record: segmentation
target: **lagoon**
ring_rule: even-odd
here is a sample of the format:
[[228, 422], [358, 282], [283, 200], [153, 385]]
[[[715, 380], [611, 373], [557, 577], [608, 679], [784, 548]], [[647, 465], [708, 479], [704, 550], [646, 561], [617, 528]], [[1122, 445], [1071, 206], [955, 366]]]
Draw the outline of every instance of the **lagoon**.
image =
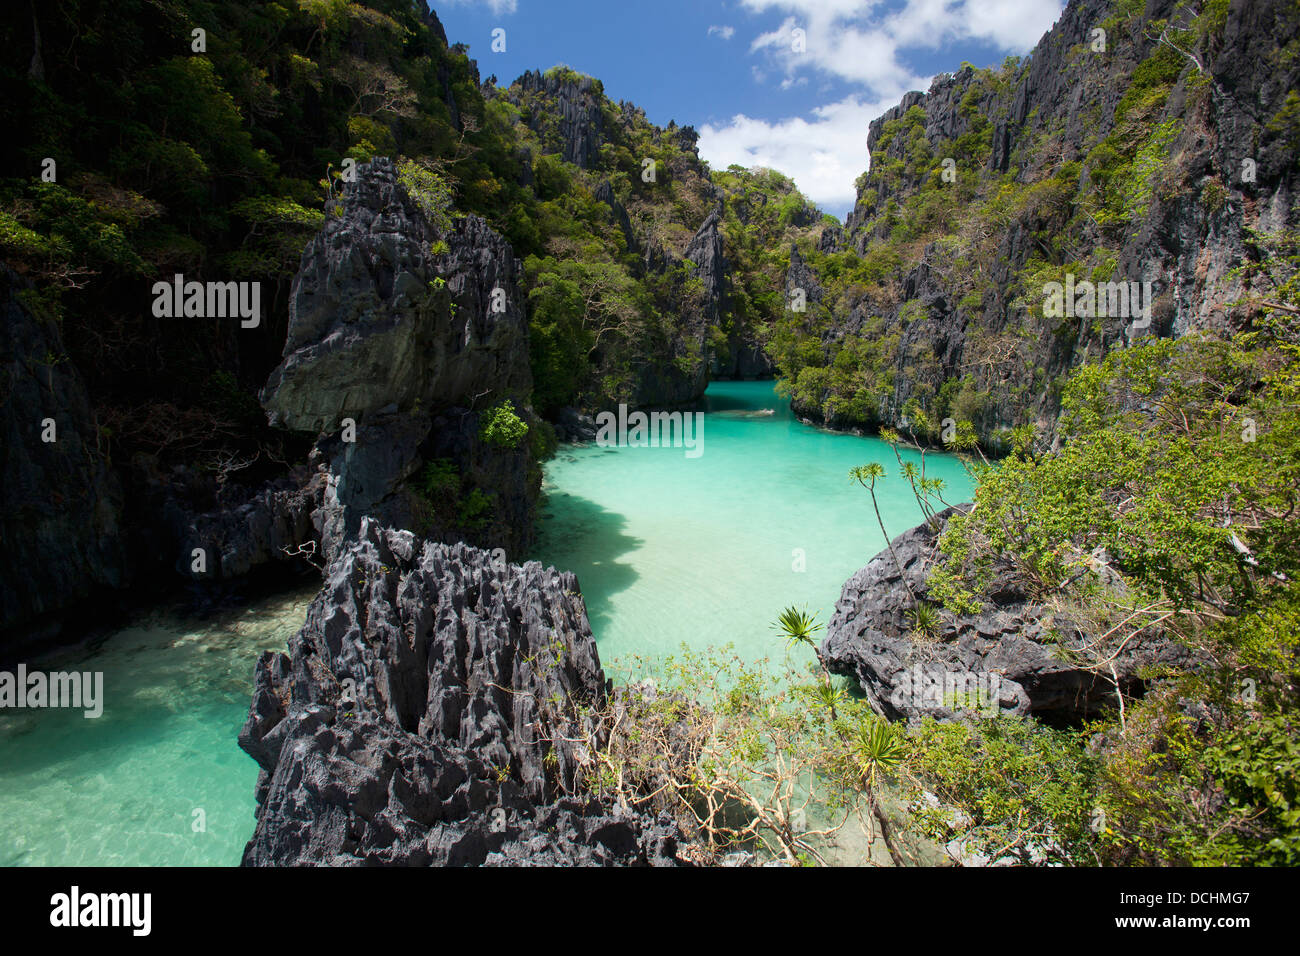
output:
[[[844, 581], [885, 546], [866, 491], [847, 478], [851, 466], [881, 462], [890, 476], [879, 485], [881, 510], [892, 536], [921, 521], [921, 514], [888, 445], [876, 439], [833, 433], [798, 423], [770, 382], [723, 382], [709, 386], [695, 458], [680, 448], [564, 446], [546, 468], [539, 543], [531, 557], [577, 573], [604, 664], [613, 677], [634, 655], [661, 659], [685, 644], [696, 649], [732, 644], [743, 659], [781, 658], [785, 647], [769, 626], [786, 605], [805, 606], [827, 622]], [[0, 865], [236, 865], [253, 828], [256, 767], [235, 739], [247, 713], [255, 662], [264, 649], [281, 649], [302, 623], [313, 588], [203, 615], [162, 608], [114, 634], [29, 665], [30, 669], [104, 673], [103, 715], [90, 720], [75, 710], [0, 710]], [[947, 480], [949, 501], [967, 500], [971, 483], [955, 458], [928, 454], [927, 473]]]
[[[770, 382], [715, 382], [707, 391], [697, 457], [687, 457], [682, 448], [564, 446], [547, 466], [538, 546], [531, 557], [577, 573], [603, 662], [617, 674], [619, 658], [664, 656], [685, 644], [695, 649], [732, 643], [743, 658], [781, 657], [783, 646], [769, 626], [786, 605], [805, 607], [827, 623], [844, 581], [886, 546], [867, 491], [847, 477], [850, 468], [877, 460], [889, 475], [876, 487], [888, 531], [893, 537], [923, 520], [919, 506], [899, 471], [892, 447], [881, 440], [819, 429], [800, 423]], [[944, 478], [948, 502], [968, 501], [973, 485], [959, 461], [950, 455], [926, 453], [927, 475]]]

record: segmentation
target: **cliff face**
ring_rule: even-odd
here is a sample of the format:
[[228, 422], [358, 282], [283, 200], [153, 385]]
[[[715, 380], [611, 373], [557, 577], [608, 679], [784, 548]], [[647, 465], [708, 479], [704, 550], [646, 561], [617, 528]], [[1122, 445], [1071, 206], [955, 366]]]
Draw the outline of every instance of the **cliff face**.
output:
[[[688, 291], [680, 277], [674, 285], [675, 298], [680, 304], [680, 324], [668, 346], [668, 354], [648, 356], [636, 363], [637, 379], [632, 405], [680, 407], [689, 405], [701, 399], [708, 384], [710, 333], [719, 327], [725, 302], [728, 267], [723, 251], [719, 214], [715, 211], [708, 216], [687, 245], [681, 261], [686, 267], [686, 278], [699, 284], [695, 292]], [[676, 263], [670, 255], [654, 266], [661, 276], [670, 272]]]
[[[689, 127], [655, 126], [635, 105], [609, 102], [599, 81], [559, 66], [545, 73], [529, 72], [495, 94], [513, 118], [525, 167], [524, 180], [539, 202], [539, 221], [558, 216], [538, 238], [537, 265], [530, 279], [530, 297], [543, 304], [552, 296], [547, 281], [572, 282], [583, 291], [581, 309], [568, 302], [557, 311], [578, 321], [556, 337], [584, 344], [579, 370], [572, 360], [556, 360], [553, 370], [538, 372], [549, 412], [564, 404], [602, 407], [621, 402], [644, 407], [677, 407], [698, 401], [706, 387], [714, 333], [722, 322], [730, 276], [722, 247], [720, 217], [710, 216], [720, 199], [698, 154], [696, 132]], [[539, 310], [552, 322], [547, 307], [534, 306], [534, 322]], [[565, 383], [551, 388], [551, 376]], [[563, 195], [564, 205], [551, 207]]]
[[475, 540], [519, 554], [531, 540], [531, 517], [538, 489], [527, 446], [497, 449], [480, 439], [483, 413], [504, 403], [525, 413], [531, 387], [526, 320], [519, 285], [520, 269], [510, 245], [474, 215], [459, 219], [444, 234], [434, 229], [399, 179], [392, 161], [377, 159], [358, 168], [357, 179], [317, 237], [307, 247], [293, 287], [284, 362], [271, 374], [262, 396], [272, 422], [321, 433], [313, 457], [328, 476], [315, 521], [327, 560], [369, 514], [401, 527], [442, 534], [454, 531], [458, 516], [414, 486], [420, 472], [435, 461], [447, 463], [437, 495], [469, 498], [476, 490], [490, 505], [486, 526], [473, 529]]
[[123, 495], [120, 483], [98, 446], [99, 438], [85, 387], [65, 351], [58, 325], [33, 316], [17, 296], [28, 285], [6, 267], [0, 267], [0, 366], [3, 370], [3, 400], [0, 404], [0, 495], [0, 580], [0, 632], [45, 625], [58, 629], [56, 614], [101, 591], [121, 587], [130, 577], [125, 530], [122, 525]]
[[[527, 330], [519, 288], [519, 266], [509, 245], [476, 216], [461, 218], [445, 236], [438, 234], [399, 182], [395, 165], [384, 158], [358, 168], [357, 179], [316, 238], [307, 247], [292, 288], [284, 359], [268, 380], [263, 399], [273, 422], [298, 430], [335, 431], [346, 417], [360, 419], [392, 404], [405, 413], [420, 408], [436, 410], [470, 402], [485, 389], [487, 399], [509, 397], [525, 400], [532, 385], [527, 362]], [[493, 290], [500, 290], [495, 310]]]
[[711, 171], [711, 179], [721, 195], [723, 248], [728, 260], [728, 293], [718, 329], [712, 340], [712, 375], [719, 378], [766, 378], [776, 374], [770, 350], [773, 329], [791, 306], [791, 294], [797, 286], [811, 292], [817, 281], [801, 264], [799, 244], [810, 245], [830, 233], [829, 219], [807, 200], [787, 177], [771, 169], [731, 167], [724, 171]]
[[[1293, 4], [1269, 1], [1198, 7], [1173, 0], [1154, 0], [1132, 15], [1103, 0], [1075, 0], [1024, 62], [1009, 61], [1000, 71], [965, 69], [938, 78], [927, 93], [912, 93], [869, 127], [870, 166], [842, 235], [832, 233], [814, 253], [848, 262], [854, 275], [828, 294], [828, 321], [792, 322], [804, 338], [821, 339], [828, 361], [848, 340], [865, 353], [871, 341], [887, 343], [863, 361], [862, 386], [834, 383], [816, 362], [796, 392], [796, 409], [810, 417], [844, 425], [900, 424], [914, 401], [934, 417], [970, 418], [992, 446], [1003, 428], [1033, 423], [1045, 444], [1052, 437], [1059, 408], [1059, 383], [1071, 369], [1137, 337], [1235, 327], [1249, 312], [1230, 306], [1248, 292], [1232, 271], [1253, 255], [1249, 233], [1295, 226], [1297, 128], [1287, 98], [1300, 80], [1296, 48], [1300, 17]], [[1069, 274], [1079, 282], [1151, 283], [1143, 315], [1045, 314], [1045, 284], [1066, 281]], [[784, 371], [796, 380], [806, 367], [790, 361]]]
[[587, 76], [567, 76], [554, 72], [527, 71], [516, 82], [523, 91], [543, 97], [549, 108], [530, 111], [526, 118], [527, 125], [539, 136], [546, 151], [559, 153], [562, 159], [584, 169], [591, 169], [596, 163], [604, 138], [605, 124], [602, 110], [603, 90], [597, 80]]
[[677, 830], [670, 822], [636, 815], [577, 793], [576, 770], [593, 759], [588, 747], [599, 745], [580, 708], [603, 706], [609, 692], [575, 578], [537, 564], [508, 565], [465, 545], [420, 544], [411, 533], [386, 530], [367, 518], [356, 539], [340, 553], [287, 654], [267, 652], [258, 663], [254, 696], [239, 743], [259, 764], [257, 828], [244, 854], [244, 865], [676, 864]]

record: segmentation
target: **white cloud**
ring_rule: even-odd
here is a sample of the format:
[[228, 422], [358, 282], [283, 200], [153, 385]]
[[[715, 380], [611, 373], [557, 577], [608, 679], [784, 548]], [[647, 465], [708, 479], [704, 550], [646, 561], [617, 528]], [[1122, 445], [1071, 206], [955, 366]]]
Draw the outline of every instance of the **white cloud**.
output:
[[[878, 0], [739, 0], [743, 7], [755, 13], [777, 12], [787, 14], [779, 28], [759, 35], [751, 44], [751, 52], [761, 51], [782, 66], [788, 76], [806, 70], [819, 71], [849, 81], [870, 84], [898, 75], [902, 51], [917, 48], [935, 49], [954, 42], [985, 42], [1008, 52], [1026, 52], [1060, 15], [1063, 0], [908, 0], [898, 8], [888, 9]], [[797, 52], [793, 42], [795, 29], [804, 30], [807, 49]]]
[[730, 40], [736, 32], [734, 27], [729, 25], [715, 26], [708, 27], [707, 36], [719, 36], [723, 41]]
[[866, 136], [870, 122], [896, 103], [897, 95], [867, 102], [855, 95], [817, 108], [809, 118], [793, 117], [772, 122], [738, 114], [722, 125], [705, 124], [700, 131], [699, 150], [715, 169], [724, 169], [730, 165], [771, 167], [793, 178], [800, 189], [823, 209], [842, 215], [851, 208], [855, 198], [854, 180], [867, 166]]
[[[725, 124], [703, 126], [700, 142], [701, 155], [718, 169], [734, 163], [771, 166], [793, 177], [802, 191], [829, 211], [846, 213], [854, 201], [854, 180], [867, 167], [866, 140], [869, 123], [898, 102], [905, 91], [928, 88], [930, 80], [909, 65], [908, 50], [939, 49], [954, 43], [984, 42], [1008, 53], [1026, 53], [1059, 16], [1064, 0], [907, 0], [901, 6], [889, 7], [880, 0], [739, 0], [739, 6], [751, 12], [784, 14], [781, 25], [755, 37], [749, 47], [764, 66], [752, 66], [755, 82], [765, 83], [770, 69], [780, 77], [780, 88], [788, 90], [807, 81], [809, 74], [859, 87], [861, 92], [814, 109], [810, 116], [765, 120], [738, 114]], [[795, 29], [803, 30], [803, 51], [796, 51]]]

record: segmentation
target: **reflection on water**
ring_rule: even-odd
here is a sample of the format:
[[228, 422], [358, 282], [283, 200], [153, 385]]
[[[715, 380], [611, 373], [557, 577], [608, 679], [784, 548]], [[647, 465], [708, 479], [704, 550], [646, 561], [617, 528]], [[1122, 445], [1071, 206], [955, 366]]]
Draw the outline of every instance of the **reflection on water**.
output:
[[[638, 655], [660, 658], [685, 643], [696, 648], [733, 643], [744, 658], [781, 657], [784, 647], [768, 626], [786, 605], [805, 605], [827, 622], [845, 580], [885, 546], [866, 491], [848, 479], [849, 468], [877, 460], [889, 475], [878, 486], [881, 511], [893, 536], [922, 521], [923, 517], [888, 445], [876, 439], [828, 432], [798, 423], [770, 382], [728, 382], [711, 384], [702, 406], [705, 412], [700, 458], [689, 459], [673, 448], [567, 446], [546, 467], [544, 516], [534, 558], [577, 573], [604, 663], [617, 675], [617, 659]], [[927, 476], [944, 478], [949, 502], [967, 500], [971, 483], [960, 463], [948, 455], [927, 454]]]

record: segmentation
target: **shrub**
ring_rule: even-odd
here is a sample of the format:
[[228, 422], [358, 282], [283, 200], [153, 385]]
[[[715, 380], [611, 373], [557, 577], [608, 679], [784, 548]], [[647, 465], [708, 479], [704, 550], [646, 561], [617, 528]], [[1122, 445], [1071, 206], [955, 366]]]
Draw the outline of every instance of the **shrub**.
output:
[[450, 214], [453, 198], [450, 184], [437, 172], [413, 161], [407, 160], [398, 165], [398, 180], [412, 200], [421, 210], [431, 225], [440, 232], [444, 232], [450, 228]]
[[502, 448], [517, 448], [528, 433], [528, 425], [516, 412], [511, 402], [506, 399], [484, 414], [480, 430], [480, 437], [486, 443]]

